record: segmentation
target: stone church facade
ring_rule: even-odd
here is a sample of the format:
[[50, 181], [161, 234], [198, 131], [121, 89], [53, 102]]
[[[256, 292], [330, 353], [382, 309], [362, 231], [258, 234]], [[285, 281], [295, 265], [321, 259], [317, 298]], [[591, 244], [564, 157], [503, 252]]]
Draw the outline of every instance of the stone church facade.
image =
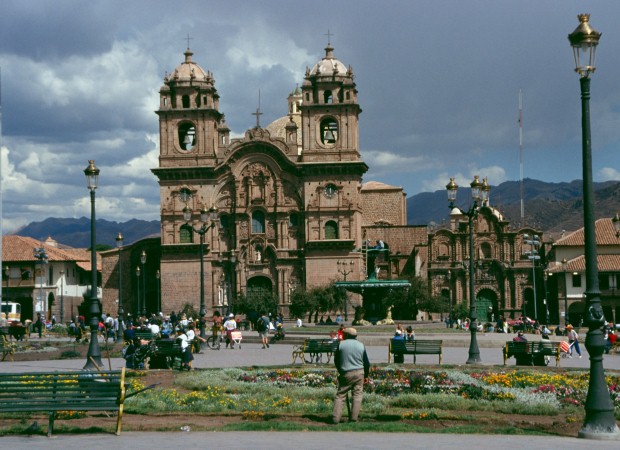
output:
[[[187, 303], [198, 306], [200, 287], [200, 241], [204, 239], [204, 288], [207, 313], [235, 311], [234, 300], [241, 292], [247, 295], [273, 293], [278, 299], [280, 312], [287, 314], [292, 292], [298, 287], [309, 288], [328, 284], [342, 278], [345, 265], [349, 281], [364, 279], [367, 272], [363, 242], [388, 236], [392, 227], [406, 245], [392, 263], [386, 261], [383, 276], [395, 277], [402, 273], [412, 249], [411, 241], [426, 245], [426, 227], [407, 227], [406, 222], [406, 204], [403, 189], [375, 182], [361, 183], [368, 168], [360, 155], [359, 118], [361, 113], [353, 71], [334, 56], [334, 48], [328, 43], [323, 58], [306, 71], [303, 83], [289, 94], [287, 115], [263, 128], [260, 124], [260, 111], [256, 111], [256, 126], [247, 130], [242, 138], [232, 138], [223, 113], [219, 108], [219, 96], [213, 75], [193, 61], [193, 53], [187, 48], [184, 61], [163, 80], [159, 105], [160, 145], [159, 167], [152, 169], [160, 185], [161, 248], [149, 250], [158, 257], [147, 262], [159, 270], [157, 300], [152, 285], [144, 288], [147, 312], [177, 310]], [[118, 269], [118, 251], [104, 252], [104, 304], [112, 304], [119, 295], [115, 279]], [[126, 312], [135, 310], [135, 277], [124, 277], [122, 294]], [[135, 265], [140, 252], [138, 243], [123, 253], [123, 264]], [[214, 218], [202, 222], [208, 211]]]
[[[473, 221], [474, 251], [474, 279], [476, 307], [479, 322], [489, 322], [496, 319], [501, 315], [508, 319], [517, 318], [524, 314], [533, 319], [537, 317], [541, 323], [549, 323], [548, 316], [553, 320], [557, 317], [557, 302], [550, 305], [544, 294], [546, 289], [543, 271], [545, 264], [542, 232], [528, 227], [515, 230], [511, 229], [510, 224], [497, 209], [489, 206], [488, 202], [481, 207]], [[470, 261], [468, 219], [457, 207], [451, 211], [449, 226], [431, 231], [428, 235], [428, 253], [427, 274], [431, 295], [448, 299], [451, 307], [463, 302], [470, 307], [469, 276], [469, 267]], [[536, 235], [542, 245], [537, 251], [542, 259], [532, 261], [529, 257], [533, 247], [527, 242], [532, 240]], [[538, 307], [535, 313], [534, 304]]]

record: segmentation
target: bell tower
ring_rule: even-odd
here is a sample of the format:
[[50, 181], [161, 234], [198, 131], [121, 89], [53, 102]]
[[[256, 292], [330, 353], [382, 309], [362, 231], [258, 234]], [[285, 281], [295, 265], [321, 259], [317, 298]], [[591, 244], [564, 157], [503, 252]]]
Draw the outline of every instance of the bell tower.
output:
[[301, 105], [303, 138], [302, 151], [302, 162], [311, 162], [360, 161], [358, 121], [361, 109], [357, 102], [357, 92], [353, 72], [350, 66], [348, 68], [334, 56], [334, 47], [328, 42], [325, 52], [325, 57], [314, 65], [311, 69], [307, 69], [302, 87], [302, 101]]
[[204, 70], [192, 60], [193, 54], [189, 48], [184, 52], [185, 60], [172, 73], [165, 76], [164, 83], [160, 90], [160, 106], [158, 112], [160, 127], [160, 149], [159, 168], [165, 168], [194, 166], [214, 166], [220, 145], [228, 141], [228, 129], [219, 125], [224, 116], [218, 111], [219, 99], [212, 73]]

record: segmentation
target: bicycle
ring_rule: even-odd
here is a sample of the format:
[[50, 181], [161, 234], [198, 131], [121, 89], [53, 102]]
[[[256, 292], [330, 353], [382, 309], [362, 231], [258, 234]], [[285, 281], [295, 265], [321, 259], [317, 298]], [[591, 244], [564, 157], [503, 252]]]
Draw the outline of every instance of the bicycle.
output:
[[221, 345], [222, 341], [222, 335], [219, 333], [220, 327], [214, 328], [216, 327], [214, 327], [212, 336], [208, 337], [206, 343], [207, 347], [213, 350], [220, 350]]

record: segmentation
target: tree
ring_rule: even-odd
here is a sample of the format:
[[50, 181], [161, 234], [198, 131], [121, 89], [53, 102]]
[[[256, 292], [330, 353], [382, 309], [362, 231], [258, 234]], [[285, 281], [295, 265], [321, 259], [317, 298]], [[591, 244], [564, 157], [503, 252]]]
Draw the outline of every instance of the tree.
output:
[[237, 313], [248, 314], [252, 314], [265, 312], [270, 313], [276, 313], [278, 301], [274, 294], [266, 292], [264, 293], [251, 295], [249, 296], [243, 293], [239, 294], [235, 302], [235, 308]]
[[315, 315], [315, 323], [318, 315], [332, 312], [338, 310], [343, 304], [345, 298], [345, 294], [341, 289], [337, 288], [333, 285], [328, 285], [320, 287], [316, 287], [309, 290], [298, 289], [292, 293], [290, 311], [295, 316], [300, 317], [305, 314], [309, 314], [308, 322], [312, 322], [312, 316]]

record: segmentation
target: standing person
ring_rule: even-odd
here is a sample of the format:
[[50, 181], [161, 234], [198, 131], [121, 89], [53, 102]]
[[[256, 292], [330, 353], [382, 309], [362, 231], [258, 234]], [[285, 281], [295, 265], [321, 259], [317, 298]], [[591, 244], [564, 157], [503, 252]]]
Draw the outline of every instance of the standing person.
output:
[[574, 330], [572, 325], [569, 324], [566, 328], [567, 328], [568, 332], [567, 336], [568, 338], [569, 344], [571, 347], [570, 355], [568, 356], [572, 357], [572, 353], [573, 347], [579, 356], [580, 359], [582, 356], [580, 348], [578, 339], [579, 337], [578, 333]]
[[225, 321], [223, 326], [226, 331], [227, 340], [226, 345], [227, 349], [230, 345], [231, 350], [232, 349], [234, 348], [234, 343], [231, 336], [231, 333], [236, 330], [237, 326], [236, 322], [234, 319], [234, 314], [230, 313], [227, 320]]
[[350, 414], [350, 422], [357, 422], [362, 403], [363, 393], [363, 385], [368, 382], [368, 377], [370, 365], [366, 350], [364, 344], [356, 340], [357, 336], [357, 332], [355, 328], [344, 328], [344, 340], [340, 342], [338, 350], [336, 350], [334, 358], [336, 368], [338, 372], [338, 386], [334, 403], [332, 418], [332, 424], [338, 424], [341, 420], [343, 405], [347, 396], [349, 391], [352, 391], [352, 398]]
[[180, 367], [181, 372], [184, 369], [191, 370], [191, 363], [194, 358], [192, 353], [192, 349], [190, 344], [189, 339], [185, 331], [182, 331], [177, 338], [181, 343], [182, 357], [182, 363]]
[[264, 311], [256, 322], [256, 329], [261, 339], [262, 349], [269, 348], [268, 338], [269, 324], [270, 322], [268, 317]]
[[41, 337], [42, 339], [42, 335], [44, 324], [44, 322], [41, 313], [37, 313], [37, 319], [34, 326], [37, 330], [40, 339]]

